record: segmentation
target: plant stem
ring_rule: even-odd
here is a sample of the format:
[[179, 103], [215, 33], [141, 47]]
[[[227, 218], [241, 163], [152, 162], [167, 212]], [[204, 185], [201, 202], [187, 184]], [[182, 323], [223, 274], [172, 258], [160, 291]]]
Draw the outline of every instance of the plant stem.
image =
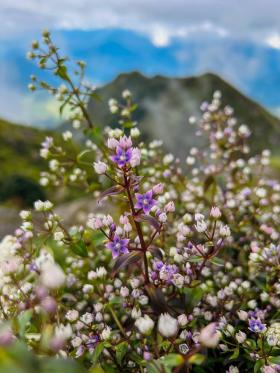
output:
[[129, 181], [127, 177], [125, 170], [124, 172], [124, 187], [125, 187], [129, 202], [132, 213], [133, 219], [137, 232], [140, 242], [143, 254], [144, 259], [144, 263], [145, 283], [149, 283], [148, 260], [146, 254], [147, 248], [145, 243], [141, 226], [141, 224], [134, 219], [136, 212], [134, 206], [133, 200], [131, 195]]

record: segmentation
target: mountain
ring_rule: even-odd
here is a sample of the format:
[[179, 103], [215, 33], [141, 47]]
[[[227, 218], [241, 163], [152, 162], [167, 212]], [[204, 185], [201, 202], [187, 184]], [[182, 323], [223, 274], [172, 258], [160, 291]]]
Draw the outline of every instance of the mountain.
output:
[[[53, 40], [61, 48], [61, 52], [74, 60], [85, 60], [87, 64], [85, 80], [97, 85], [106, 84], [113, 80], [120, 73], [137, 70], [150, 77], [156, 74], [172, 77], [180, 77], [196, 75], [211, 71], [231, 82], [240, 90], [275, 113], [280, 113], [280, 49], [272, 47], [261, 40], [241, 39], [230, 35], [226, 37], [214, 36], [210, 31], [202, 34], [191, 34], [187, 37], [172, 37], [167, 45], [158, 45], [148, 36], [134, 31], [120, 28], [104, 28], [93, 30], [57, 30], [53, 32]], [[57, 117], [50, 106], [46, 104], [47, 96], [39, 94], [34, 95], [27, 91], [27, 85], [30, 81], [29, 76], [33, 74], [50, 83], [55, 83], [57, 79], [46, 71], [39, 69], [36, 64], [26, 59], [26, 52], [29, 48], [31, 40], [36, 39], [40, 36], [37, 31], [11, 37], [1, 40], [0, 47], [0, 114], [17, 122], [43, 127], [54, 127], [57, 122]]]
[[35, 128], [13, 124], [4, 120], [0, 119], [0, 158], [1, 166], [0, 181], [11, 175], [12, 173], [22, 175], [33, 179], [37, 179], [44, 163], [39, 154], [40, 144], [49, 132], [39, 130]]
[[111, 125], [116, 125], [116, 117], [111, 115], [108, 109], [108, 100], [112, 98], [121, 99], [121, 94], [124, 89], [129, 89], [140, 108], [136, 111], [136, 118], [140, 123], [141, 130], [146, 139], [160, 139], [164, 141], [165, 148], [180, 157], [185, 157], [190, 147], [199, 144], [195, 132], [196, 128], [188, 123], [188, 118], [192, 115], [200, 115], [199, 109], [201, 102], [210, 100], [214, 91], [219, 89], [222, 93], [222, 104], [232, 106], [235, 110], [235, 115], [241, 123], [245, 123], [252, 129], [251, 146], [254, 152], [260, 151], [265, 148], [271, 149], [275, 154], [279, 153], [280, 133], [280, 120], [274, 116], [257, 103], [247, 97], [230, 84], [215, 74], [208, 73], [196, 77], [180, 78], [171, 78], [160, 76], [149, 78], [137, 72], [121, 74], [112, 82], [96, 90], [102, 101], [90, 101], [89, 110], [92, 118], [98, 126]]
[[46, 164], [39, 154], [40, 144], [46, 136], [52, 134], [48, 131], [43, 131], [33, 128], [10, 123], [4, 120], [0, 120], [0, 160], [1, 164], [0, 183], [0, 202], [10, 201], [14, 205], [23, 206], [32, 205], [33, 201], [40, 198], [44, 198], [45, 195], [38, 183], [40, 171], [46, 169]]

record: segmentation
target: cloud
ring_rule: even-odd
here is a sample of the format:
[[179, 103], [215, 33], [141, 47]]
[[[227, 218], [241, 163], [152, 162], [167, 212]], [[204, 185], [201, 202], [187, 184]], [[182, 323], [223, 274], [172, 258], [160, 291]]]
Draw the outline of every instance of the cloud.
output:
[[280, 34], [276, 32], [267, 37], [266, 42], [269, 46], [275, 49], [280, 49]]
[[94, 0], [50, 0], [46, 1], [40, 0], [2, 0], [0, 7], [0, 19], [1, 25], [0, 38], [7, 38], [13, 35], [48, 27], [52, 29], [95, 29], [112, 27], [129, 29], [149, 35], [155, 45], [161, 47], [169, 44], [172, 37], [192, 37], [196, 34], [223, 36], [232, 35], [237, 38], [253, 39], [262, 42], [266, 42], [274, 48], [276, 39], [267, 41], [268, 36], [273, 33], [280, 32], [279, 16], [280, 6], [279, 0], [266, 0], [264, 5], [264, 0], [247, 0], [242, 2], [237, 0], [174, 0], [170, 1], [146, 0], [108, 0], [104, 1]]

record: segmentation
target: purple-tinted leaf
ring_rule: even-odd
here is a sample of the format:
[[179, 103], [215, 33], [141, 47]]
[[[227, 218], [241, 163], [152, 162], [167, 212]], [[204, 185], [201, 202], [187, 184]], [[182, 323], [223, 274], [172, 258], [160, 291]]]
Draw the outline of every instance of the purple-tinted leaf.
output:
[[157, 219], [149, 215], [146, 215], [142, 214], [134, 217], [135, 221], [140, 222], [145, 222], [150, 224], [151, 225], [158, 231], [160, 230], [160, 224]]
[[117, 273], [116, 272], [125, 267], [132, 264], [137, 262], [143, 257], [143, 253], [138, 251], [132, 251], [132, 252], [119, 256], [116, 260], [114, 266], [112, 270], [112, 274], [113, 276]]
[[157, 315], [165, 312], [172, 314], [174, 313], [170, 307], [169, 306], [161, 289], [157, 288], [153, 285], [149, 284], [145, 286], [146, 291], [151, 303], [151, 306]]
[[148, 249], [153, 255], [153, 256], [159, 259], [162, 259], [163, 257], [162, 252], [158, 247], [152, 246]]
[[123, 192], [124, 188], [123, 187], [119, 185], [116, 185], [108, 189], [102, 193], [101, 194], [98, 200], [98, 204], [99, 203], [106, 197], [119, 194], [122, 192]]

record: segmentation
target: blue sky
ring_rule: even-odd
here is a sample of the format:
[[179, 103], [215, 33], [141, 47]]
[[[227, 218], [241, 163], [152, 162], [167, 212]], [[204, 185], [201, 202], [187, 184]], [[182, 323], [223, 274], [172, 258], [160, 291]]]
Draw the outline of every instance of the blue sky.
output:
[[149, 76], [160, 74], [170, 76], [188, 76], [210, 71], [217, 73], [275, 113], [280, 114], [280, 24], [279, 20], [280, 2], [276, 0], [175, 0], [169, 1], [141, 0], [107, 0], [102, 2], [94, 0], [0, 0], [0, 117], [23, 123], [45, 126], [57, 122], [54, 103], [39, 95], [30, 94], [25, 87], [29, 81], [29, 75], [37, 71], [30, 61], [25, 61], [25, 55], [31, 41], [39, 37], [41, 30], [46, 27], [53, 31], [55, 39], [68, 56], [78, 59], [84, 59], [88, 64], [88, 79], [99, 86], [113, 79], [121, 72], [138, 70]]

